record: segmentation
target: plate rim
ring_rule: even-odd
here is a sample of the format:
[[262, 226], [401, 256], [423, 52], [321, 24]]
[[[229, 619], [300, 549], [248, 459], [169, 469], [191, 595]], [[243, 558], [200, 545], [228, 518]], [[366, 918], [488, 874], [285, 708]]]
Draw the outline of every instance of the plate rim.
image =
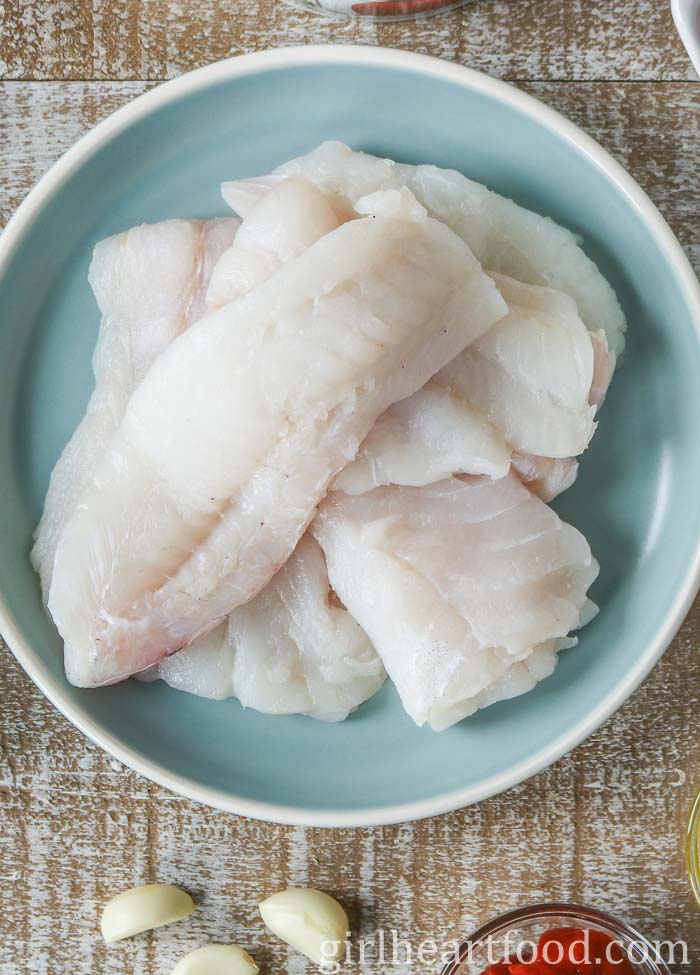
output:
[[[134, 98], [88, 131], [52, 165], [20, 204], [0, 236], [0, 272], [1, 276], [34, 220], [75, 169], [112, 138], [153, 111], [219, 81], [294, 66], [339, 65], [343, 64], [400, 69], [446, 81], [493, 97], [528, 116], [573, 145], [616, 184], [646, 226], [676, 272], [684, 301], [692, 311], [696, 342], [700, 345], [700, 285], [686, 256], [663, 216], [629, 173], [591, 137], [563, 115], [513, 85], [470, 68], [414, 52], [369, 45], [309, 45], [273, 49], [225, 59], [165, 82]], [[586, 717], [537, 752], [479, 783], [412, 802], [337, 810], [293, 806], [237, 796], [234, 792], [197, 784], [123, 743], [70, 700], [67, 693], [22, 634], [4, 595], [0, 591], [0, 630], [9, 649], [36, 686], [67, 720], [111, 756], [148, 779], [184, 797], [233, 814], [285, 825], [325, 827], [364, 827], [403, 823], [449, 812], [499, 794], [528, 779], [567, 754], [604, 723], [638, 687], [664, 653], [682, 623], [700, 587], [700, 536], [678, 591], [654, 637], [644, 645], [633, 668], [598, 703]]]

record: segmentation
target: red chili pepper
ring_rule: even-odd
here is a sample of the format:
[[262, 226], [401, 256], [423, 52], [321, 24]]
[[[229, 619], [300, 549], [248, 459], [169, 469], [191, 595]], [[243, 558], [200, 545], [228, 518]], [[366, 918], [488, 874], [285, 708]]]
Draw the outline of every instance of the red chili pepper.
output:
[[375, 2], [359, 2], [352, 5], [352, 11], [357, 14], [369, 16], [397, 16], [410, 13], [420, 13], [435, 10], [445, 6], [448, 0], [382, 0], [375, 0]]
[[635, 975], [635, 970], [622, 947], [608, 935], [596, 929], [561, 928], [548, 931], [541, 936], [534, 957], [528, 961], [513, 963], [505, 960], [488, 967], [481, 975]]
[[558, 967], [550, 965], [545, 962], [536, 959], [529, 962], [520, 964], [510, 965], [509, 970], [510, 975], [559, 975], [563, 970]]
[[590, 936], [592, 932], [577, 928], [562, 928], [549, 930], [543, 934], [539, 940], [536, 957], [556, 966], [561, 975], [597, 975], [596, 955], [592, 948]]
[[630, 962], [627, 958], [617, 961], [611, 961], [604, 958], [599, 969], [600, 975], [636, 975], [635, 971]]
[[635, 971], [628, 957], [624, 951], [618, 944], [612, 944], [609, 953], [601, 953], [600, 975], [635, 975]]
[[591, 929], [590, 933], [591, 947], [591, 953], [594, 958], [599, 960], [598, 968], [594, 971], [594, 975], [630, 975], [635, 975], [635, 970], [628, 958], [627, 954], [620, 944], [603, 932]]

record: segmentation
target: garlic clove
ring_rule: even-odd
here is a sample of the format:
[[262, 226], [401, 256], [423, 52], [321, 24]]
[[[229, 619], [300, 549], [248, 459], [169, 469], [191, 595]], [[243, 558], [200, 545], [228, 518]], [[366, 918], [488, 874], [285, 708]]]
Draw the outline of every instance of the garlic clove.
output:
[[130, 889], [110, 900], [103, 910], [101, 921], [101, 930], [104, 938], [109, 944], [187, 917], [194, 911], [195, 906], [189, 894], [171, 884], [150, 884]]
[[319, 965], [334, 962], [342, 957], [348, 929], [347, 915], [339, 903], [327, 893], [310, 888], [293, 888], [276, 893], [259, 904], [260, 913], [264, 922], [273, 933]]
[[185, 956], [178, 962], [173, 970], [171, 975], [257, 975], [258, 967], [249, 954], [237, 945], [211, 944], [193, 951]]

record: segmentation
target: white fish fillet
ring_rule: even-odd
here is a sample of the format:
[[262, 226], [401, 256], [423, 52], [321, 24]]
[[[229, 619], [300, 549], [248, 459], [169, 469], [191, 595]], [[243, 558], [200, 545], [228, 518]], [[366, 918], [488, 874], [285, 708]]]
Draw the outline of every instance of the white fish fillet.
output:
[[232, 218], [207, 221], [172, 220], [138, 227], [100, 242], [95, 249], [88, 277], [103, 316], [93, 359], [95, 386], [84, 417], [53, 470], [31, 559], [40, 576], [45, 602], [48, 597], [58, 539], [92, 477], [108, 443], [121, 423], [129, 398], [159, 354], [203, 312], [205, 296], [213, 266], [232, 241], [240, 220]]
[[[584, 451], [595, 429], [595, 406], [590, 404], [594, 381], [594, 361], [599, 361], [600, 384], [608, 379], [605, 340], [588, 332], [578, 315], [574, 301], [559, 291], [519, 283], [502, 275], [492, 275], [508, 306], [508, 314], [452, 361], [422, 390], [390, 409], [374, 426], [355, 460], [340, 473], [333, 487], [354, 494], [388, 483], [415, 486], [431, 483], [453, 473], [488, 474], [499, 478], [508, 472], [511, 450], [516, 450], [516, 469], [533, 490], [549, 500], [574, 482], [578, 466], [572, 456]], [[555, 465], [549, 458], [563, 458]]]
[[568, 489], [575, 483], [579, 467], [578, 462], [574, 457], [554, 458], [522, 454], [515, 452], [512, 456], [512, 465], [514, 473], [521, 481], [526, 486], [545, 502], [549, 502]]
[[[571, 458], [585, 450], [595, 429], [594, 415], [615, 366], [602, 332], [589, 333], [579, 316], [576, 304], [567, 294], [549, 288], [527, 285], [496, 273], [494, 279], [508, 305], [508, 315], [446, 367], [437, 379], [441, 395], [434, 386], [395, 406], [376, 423], [355, 460], [342, 471], [334, 486], [353, 494], [389, 483], [419, 486], [458, 472], [502, 476], [506, 472], [504, 439], [518, 454], [533, 454], [531, 467], [539, 457], [567, 459], [558, 465], [545, 464], [548, 470], [540, 476], [527, 478], [536, 490], [540, 485], [549, 498], [574, 482], [577, 467]], [[264, 179], [227, 184], [225, 196], [247, 214], [242, 228], [230, 252], [232, 259], [250, 220], [252, 226], [251, 237], [255, 241], [255, 215], [264, 211], [262, 243], [268, 238], [269, 213], [280, 211], [277, 237], [288, 220], [294, 241], [304, 238], [295, 230], [304, 220], [301, 206], [288, 219], [284, 205], [285, 194], [293, 199], [296, 179], [274, 176], [268, 184]], [[272, 205], [280, 197], [281, 207]]]
[[381, 687], [386, 674], [366, 634], [342, 606], [336, 605], [329, 584], [323, 553], [308, 532], [288, 561], [259, 595], [234, 611], [226, 622], [185, 650], [159, 663], [148, 676], [159, 676], [174, 688], [217, 699], [236, 696], [243, 705], [270, 714], [305, 714], [326, 721], [341, 721]]
[[314, 182], [330, 197], [337, 214], [350, 216], [357, 200], [376, 190], [407, 186], [434, 217], [451, 227], [467, 243], [483, 266], [527, 283], [559, 289], [574, 299], [585, 324], [592, 331], [604, 330], [612, 356], [619, 356], [624, 347], [625, 318], [613, 289], [581, 247], [576, 236], [550, 219], [528, 210], [454, 171], [427, 165], [412, 166], [354, 151], [339, 142], [325, 142], [308, 154], [283, 164], [269, 177], [223, 184], [222, 196], [241, 215], [281, 177], [301, 176]]
[[268, 174], [261, 176], [244, 178], [225, 182], [221, 185], [222, 197], [229, 207], [244, 220], [248, 218], [253, 208], [274, 188], [289, 177], [281, 175]]
[[213, 273], [206, 301], [210, 307], [218, 307], [253, 289], [256, 285], [266, 280], [285, 263], [301, 254], [323, 236], [336, 228], [339, 222], [326, 196], [311, 182], [297, 177], [280, 182], [251, 209], [231, 246], [220, 258]]
[[312, 527], [325, 553], [331, 584], [352, 615], [367, 632], [413, 721], [439, 730], [469, 714], [484, 702], [484, 696], [515, 664], [527, 660], [536, 646], [566, 637], [578, 624], [588, 589], [599, 569], [584, 538], [510, 475], [502, 479], [454, 477], [423, 488], [385, 487], [352, 498], [339, 492], [328, 494]]
[[[183, 330], [201, 316], [212, 268], [232, 243], [239, 220], [231, 218], [206, 222], [167, 221], [161, 224], [140, 227], [97, 244], [90, 274], [103, 314], [95, 359], [96, 385], [88, 413], [56, 467], [38, 537], [36, 557], [49, 585], [56, 539], [93, 472], [106, 443], [118, 427], [131, 394], [157, 355]], [[216, 699], [233, 695], [233, 660], [237, 652], [236, 669], [246, 693], [246, 706], [268, 710], [273, 689], [277, 689], [279, 713], [291, 713], [298, 702], [302, 711], [319, 717], [344, 716], [377, 690], [383, 680], [383, 668], [360, 627], [341, 606], [329, 605], [329, 585], [323, 555], [311, 537], [303, 539], [291, 559], [254, 601], [241, 610], [238, 641], [226, 641], [226, 622], [194, 643], [187, 653], [175, 655], [162, 662], [160, 676], [173, 686]], [[308, 203], [310, 195], [323, 195], [309, 183], [299, 189], [299, 202]], [[305, 612], [306, 635], [294, 645], [295, 628]], [[147, 306], [153, 281], [161, 283], [160, 299]], [[258, 632], [275, 633], [278, 642], [260, 644]], [[285, 666], [294, 677], [288, 684], [275, 680]], [[253, 667], [256, 653], [267, 654], [267, 666]], [[324, 688], [322, 676], [329, 676], [331, 686]], [[158, 678], [158, 665], [148, 677]], [[324, 643], [315, 646], [311, 634]], [[308, 690], [301, 690], [307, 673]]]
[[595, 430], [595, 407], [588, 404], [594, 376], [594, 352], [590, 335], [578, 316], [575, 303], [565, 294], [550, 289], [524, 284], [496, 274], [494, 279], [508, 306], [508, 315], [462, 353], [440, 373], [438, 379], [487, 416], [515, 451], [554, 458], [576, 456], [585, 450]]
[[[351, 493], [361, 493], [375, 486], [392, 483], [418, 485], [430, 483], [456, 472], [504, 476], [510, 468], [510, 453], [499, 431], [478, 411], [443, 387], [430, 381], [424, 388], [407, 399], [395, 404], [379, 418], [362, 444], [358, 455], [334, 480], [334, 488]], [[325, 195], [306, 179], [277, 177], [270, 181], [242, 180], [229, 185], [228, 199], [246, 218], [232, 246], [222, 257], [214, 273], [210, 293], [211, 303], [231, 301], [240, 293], [239, 282], [254, 265], [257, 284], [301, 252], [339, 223]], [[259, 252], [264, 257], [256, 263]]]
[[[291, 557], [255, 599], [233, 611], [226, 623], [193, 642], [184, 653], [174, 654], [149, 671], [149, 677], [159, 677], [180, 690], [214, 698], [238, 697], [245, 706], [268, 713], [303, 713], [325, 720], [341, 720], [376, 691], [384, 680], [384, 670], [365, 634], [344, 608], [330, 604], [330, 590], [324, 556], [307, 531]], [[310, 181], [294, 178], [281, 181], [249, 211], [231, 246], [219, 257], [206, 298], [209, 307], [219, 307], [246, 293], [340, 224], [324, 194]]]
[[392, 407], [378, 419], [362, 444], [357, 457], [338, 474], [333, 483], [333, 488], [351, 494], [360, 494], [373, 488], [388, 484], [420, 486], [440, 480], [454, 473], [484, 474], [494, 477], [504, 477], [509, 471], [511, 453], [500, 431], [480, 412], [439, 382], [431, 380], [425, 387]]
[[430, 723], [434, 731], [441, 731], [481, 709], [502, 701], [509, 700], [522, 695], [534, 689], [539, 682], [552, 675], [556, 667], [559, 652], [574, 647], [578, 642], [576, 638], [564, 638], [559, 640], [549, 640], [535, 647], [526, 658], [510, 664], [496, 680], [482, 691], [471, 698], [446, 707], [437, 720]]
[[[490, 441], [490, 458], [506, 438], [515, 452], [515, 469], [530, 488], [548, 501], [573, 484], [579, 467], [573, 457], [585, 449], [595, 429], [594, 410], [601, 405], [616, 365], [603, 332], [588, 332], [580, 318], [575, 302], [564, 293], [548, 288], [525, 285], [503, 275], [494, 276], [509, 305], [509, 314], [442, 372], [436, 381], [452, 393], [441, 401], [446, 420], [452, 419], [452, 435], [435, 436], [441, 425], [437, 398], [418, 395], [392, 408], [374, 427], [355, 461], [342, 471], [334, 486], [354, 494], [385, 483], [416, 485], [429, 483], [451, 472], [487, 473], [500, 477], [501, 470], [484, 467], [482, 453], [471, 448]], [[327, 144], [297, 163], [313, 162], [308, 173], [334, 196], [336, 208], [349, 216], [355, 193], [338, 189], [338, 171], [343, 159], [359, 186], [376, 185], [377, 165], [394, 173], [395, 167], [386, 161], [351, 153], [337, 144]], [[224, 198], [242, 213], [254, 213], [266, 196], [273, 196], [285, 177], [281, 174], [224, 185]], [[484, 413], [492, 420], [491, 433], [484, 424]]]
[[609, 388], [615, 369], [615, 356], [609, 351], [606, 337], [604, 332], [601, 330], [597, 332], [589, 332], [593, 347], [594, 355], [594, 364], [593, 377], [589, 399], [590, 404], [598, 409], [602, 406]]
[[[473, 701], [473, 711], [501, 701], [508, 700], [528, 692], [554, 672], [560, 651], [570, 649], [577, 645], [578, 637], [568, 637], [554, 640], [550, 640], [533, 648], [528, 657], [511, 665], [503, 675]], [[577, 629], [581, 629], [591, 621], [598, 613], [598, 607], [588, 598], [581, 609]], [[456, 720], [460, 720], [459, 709]], [[450, 719], [442, 718], [452, 724]]]
[[291, 553], [333, 475], [351, 459], [376, 418], [393, 402], [409, 395], [506, 312], [504, 302], [462, 241], [445, 226], [427, 218], [408, 192], [380, 194], [373, 203], [376, 214], [346, 224], [326, 236], [252, 292], [206, 317], [182, 335], [160, 356], [130, 400], [122, 425], [63, 533], [57, 551], [49, 607], [66, 645], [66, 672], [73, 683], [92, 686], [112, 682], [147, 667], [213, 628], [224, 615], [256, 594]]
[[[545, 502], [549, 502], [568, 489], [575, 483], [578, 474], [579, 464], [575, 457], [556, 458], [519, 453], [515, 451], [512, 456], [512, 464], [513, 470], [522, 482]], [[611, 381], [615, 365], [615, 358], [609, 354], [604, 332], [589, 332], [594, 354], [593, 378], [587, 402], [596, 409], [596, 414], [602, 405]]]

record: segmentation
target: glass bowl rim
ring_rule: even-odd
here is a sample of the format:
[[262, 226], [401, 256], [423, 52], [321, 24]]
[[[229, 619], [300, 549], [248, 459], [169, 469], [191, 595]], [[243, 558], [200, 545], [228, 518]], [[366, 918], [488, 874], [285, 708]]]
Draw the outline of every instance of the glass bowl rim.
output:
[[[325, 0], [282, 0], [285, 4], [291, 7], [324, 17], [341, 21], [355, 21], [371, 23], [391, 23], [425, 19], [450, 13], [469, 4], [473, 0], [444, 0], [438, 5], [431, 9], [425, 9], [411, 10], [388, 14], [366, 13], [360, 13], [349, 10], [336, 10], [322, 6]], [[382, 2], [389, 4], [393, 0], [374, 0], [375, 3]], [[417, 0], [402, 0], [408, 4]], [[368, 0], [356, 0], [356, 2], [368, 2]]]
[[[659, 957], [651, 942], [631, 925], [604, 911], [569, 902], [543, 902], [505, 912], [481, 925], [461, 944], [458, 957], [449, 961], [442, 970], [441, 975], [457, 975], [464, 960], [463, 949], [469, 944], [475, 946], [489, 938], [520, 923], [551, 917], [555, 917], [596, 924], [610, 933], [643, 946], [649, 951], [648, 964], [648, 975], [670, 975], [669, 969]], [[696, 803], [697, 820], [696, 825], [700, 831], [700, 794]]]
[[688, 822], [686, 838], [686, 849], [687, 863], [691, 886], [696, 899], [700, 905], [700, 793], [699, 791], [692, 805]]

